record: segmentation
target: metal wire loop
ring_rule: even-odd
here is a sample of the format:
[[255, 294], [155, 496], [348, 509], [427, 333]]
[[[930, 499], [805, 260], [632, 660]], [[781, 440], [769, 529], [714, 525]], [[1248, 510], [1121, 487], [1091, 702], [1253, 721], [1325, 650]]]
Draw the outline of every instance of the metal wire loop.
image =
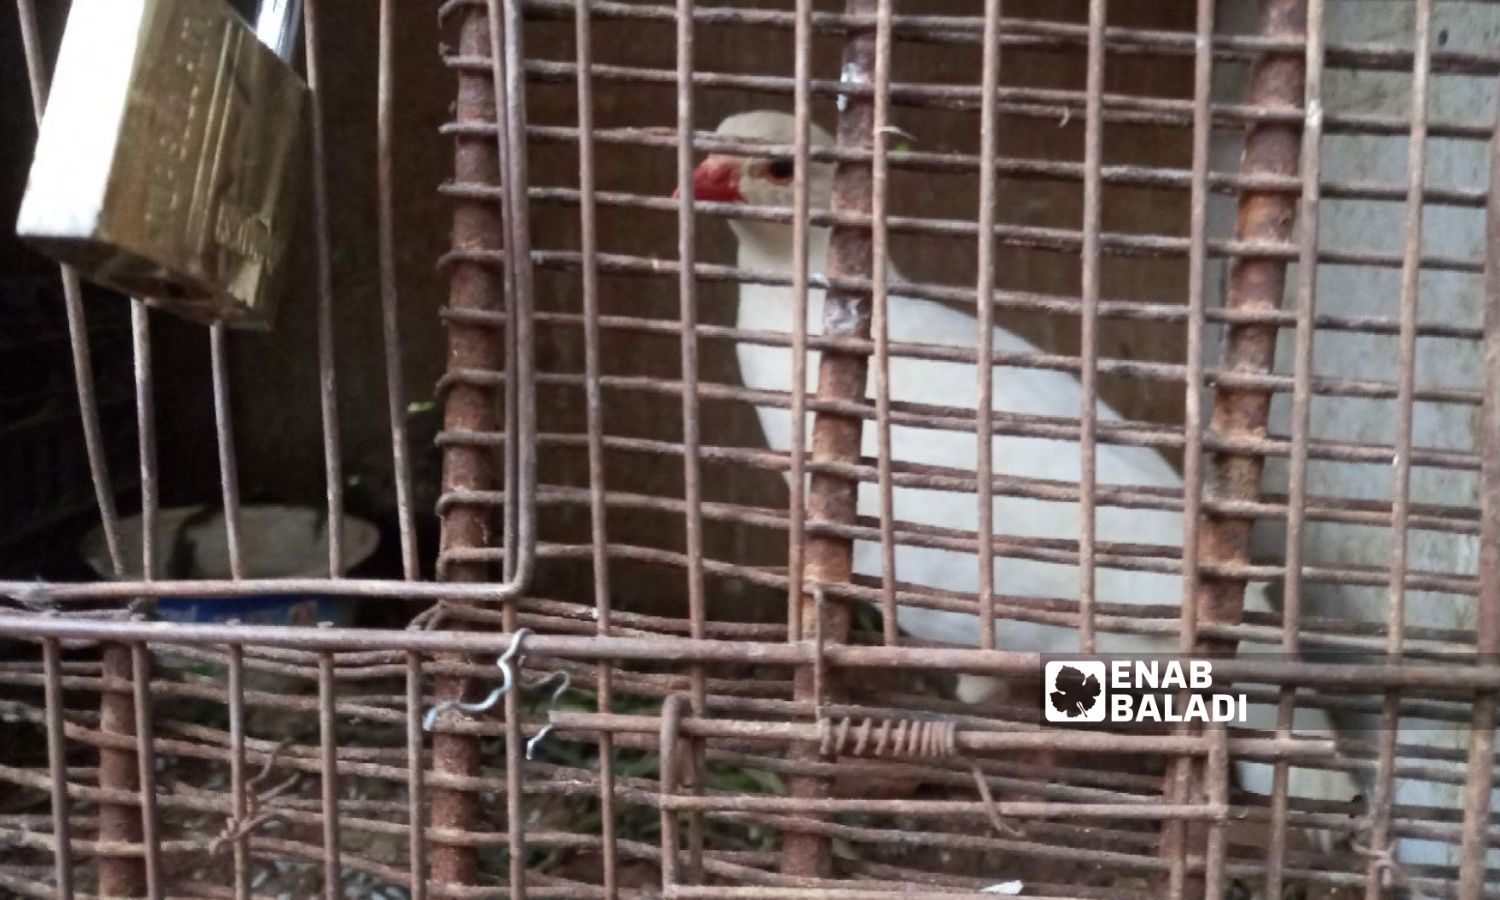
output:
[[521, 651], [521, 645], [524, 638], [532, 633], [531, 629], [523, 627], [515, 632], [508, 648], [496, 661], [502, 673], [502, 684], [490, 692], [483, 700], [471, 703], [460, 699], [451, 699], [437, 704], [424, 716], [423, 731], [432, 731], [438, 717], [443, 713], [452, 709], [459, 709], [472, 714], [481, 714], [488, 711], [511, 690], [515, 682], [515, 673], [511, 663]]
[[532, 760], [535, 749], [546, 736], [553, 730], [554, 726], [551, 720], [551, 715], [556, 709], [563, 695], [571, 687], [571, 676], [567, 671], [559, 670], [548, 675], [533, 685], [530, 689], [538, 689], [555, 678], [558, 682], [557, 687], [553, 690], [547, 711], [549, 720], [526, 744], [526, 759]]
[[217, 856], [230, 844], [250, 835], [255, 830], [272, 821], [282, 819], [281, 813], [275, 810], [261, 811], [261, 807], [295, 788], [301, 780], [301, 773], [296, 773], [262, 793], [259, 787], [268, 780], [282, 751], [290, 743], [290, 739], [282, 739], [271, 751], [260, 772], [245, 784], [247, 801], [246, 815], [242, 820], [232, 815], [226, 818], [224, 827], [209, 843], [207, 849], [210, 856]]

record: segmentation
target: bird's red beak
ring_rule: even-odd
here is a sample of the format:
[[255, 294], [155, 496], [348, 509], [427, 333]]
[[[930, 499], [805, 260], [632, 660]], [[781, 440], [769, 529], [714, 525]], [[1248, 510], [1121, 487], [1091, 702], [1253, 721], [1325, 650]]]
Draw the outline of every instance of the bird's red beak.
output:
[[[737, 160], [725, 156], [710, 155], [695, 169], [693, 177], [693, 192], [695, 200], [725, 202], [743, 202], [744, 198], [740, 191], [739, 178], [740, 167]], [[672, 195], [674, 199], [680, 197], [680, 188], [674, 190]]]

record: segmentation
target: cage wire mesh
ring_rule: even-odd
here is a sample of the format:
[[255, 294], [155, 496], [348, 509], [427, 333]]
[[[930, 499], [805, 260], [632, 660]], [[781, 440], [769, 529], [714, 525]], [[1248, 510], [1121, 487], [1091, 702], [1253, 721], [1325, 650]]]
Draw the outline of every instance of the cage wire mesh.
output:
[[[446, 372], [436, 388], [443, 469], [436, 579], [424, 579], [416, 541], [395, 276], [393, 59], [404, 47], [390, 0], [379, 4], [379, 279], [403, 580], [345, 579], [335, 367], [323, 62], [336, 43], [305, 0], [306, 73], [314, 95], [311, 214], [319, 277], [287, 301], [317, 303], [331, 576], [270, 581], [244, 576], [236, 528], [227, 528], [234, 578], [168, 581], [152, 522], [160, 502], [148, 312], [132, 307], [144, 541], [123, 543], [89, 368], [73, 373], [116, 575], [112, 583], [5, 582], [0, 891], [14, 896], [725, 897], [1024, 896], [1494, 896], [1491, 794], [1500, 600], [1496, 211], [1490, 200], [1500, 6], [1430, 0], [1266, 0], [1262, 3], [988, 2], [941, 10], [880, 0], [831, 5], [449, 0], [440, 7], [453, 83], [452, 249], [445, 257]], [[1246, 728], [1078, 729], [1041, 722], [1040, 652], [1208, 652], [1263, 711]], [[408, 630], [155, 623], [149, 599], [267, 593], [416, 601]], [[223, 329], [210, 330], [225, 519], [240, 511]], [[31, 0], [19, 2], [38, 105], [46, 89]], [[74, 342], [86, 333], [76, 280], [65, 279]], [[731, 113], [784, 111], [717, 129]]]

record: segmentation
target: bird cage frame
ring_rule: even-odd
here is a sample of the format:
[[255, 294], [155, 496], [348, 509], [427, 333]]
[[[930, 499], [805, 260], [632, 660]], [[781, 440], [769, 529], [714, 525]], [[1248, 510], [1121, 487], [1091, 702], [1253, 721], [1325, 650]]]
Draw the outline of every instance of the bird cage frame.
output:
[[[1105, 0], [1090, 0], [1086, 23], [1003, 17], [999, 0], [970, 17], [895, 13], [891, 0], [849, 0], [841, 13], [724, 7], [547, 0], [446, 0], [439, 13], [457, 40], [444, 59], [454, 74], [452, 251], [445, 256], [447, 369], [437, 388], [444, 465], [436, 580], [420, 577], [396, 308], [393, 87], [396, 3], [379, 3], [379, 288], [404, 579], [345, 579], [328, 193], [318, 1], [305, 0], [306, 72], [311, 91], [318, 353], [327, 478], [330, 576], [268, 581], [240, 577], [236, 529], [228, 529], [234, 579], [126, 578], [128, 554], [158, 572], [161, 552], [150, 523], [159, 506], [149, 312], [135, 301], [132, 319], [144, 536], [140, 548], [122, 545], [75, 277], [63, 271], [83, 432], [117, 582], [0, 584], [20, 608], [0, 614], [0, 637], [35, 650], [5, 661], [4, 728], [46, 735], [46, 761], [0, 767], [0, 783], [50, 795], [49, 815], [0, 814], [0, 844], [51, 859], [0, 868], [0, 887], [19, 896], [256, 896], [257, 860], [299, 860], [320, 869], [323, 895], [338, 897], [353, 871], [421, 897], [821, 897], [1044, 895], [1222, 897], [1234, 878], [1264, 879], [1269, 897], [1292, 885], [1478, 899], [1487, 887], [1500, 605], [1500, 206], [1484, 184], [1432, 189], [1415, 150], [1403, 185], [1322, 178], [1322, 136], [1342, 132], [1490, 140], [1495, 125], [1427, 121], [1426, 84], [1442, 74], [1500, 78], [1500, 57], [1431, 49], [1433, 0], [1415, 0], [1416, 42], [1341, 46], [1324, 41], [1322, 0], [1267, 0], [1257, 35], [1217, 35], [1213, 0], [1198, 0], [1194, 33], [1108, 27]], [[1186, 490], [1166, 499], [1096, 485], [1092, 471], [1065, 491], [1091, 524], [1099, 506], [1175, 507], [1184, 515], [1181, 612], [1153, 620], [1187, 652], [1221, 651], [1251, 639], [1297, 650], [1301, 581], [1351, 579], [1472, 596], [1478, 616], [1465, 667], [1403, 654], [1402, 628], [1365, 638], [1372, 660], [1356, 665], [1228, 657], [1217, 671], [1266, 686], [1283, 705], [1277, 732], [1248, 736], [1217, 727], [1148, 735], [1016, 725], [929, 698], [851, 699], [845, 687], [883, 674], [1038, 676], [1038, 653], [999, 649], [988, 627], [969, 648], [904, 643], [892, 614], [900, 603], [956, 604], [983, 619], [1054, 615], [1088, 635], [1128, 618], [1092, 587], [1095, 566], [1129, 564], [1130, 549], [1098, 541], [1090, 524], [1065, 548], [968, 537], [982, 572], [1012, 554], [1068, 558], [1087, 575], [1067, 608], [1019, 606], [985, 579], [977, 595], [955, 598], [853, 577], [854, 544], [920, 540], [889, 513], [891, 484], [924, 475], [862, 454], [861, 430], [893, 425], [1059, 436], [1093, 449], [1113, 441], [1180, 450]], [[889, 176], [903, 165], [977, 172], [977, 281], [963, 293], [987, 332], [998, 309], [1039, 306], [1079, 323], [1076, 355], [1008, 362], [1077, 372], [1085, 402], [1074, 421], [994, 413], [984, 393], [972, 422], [892, 403], [886, 384], [901, 338], [881, 330], [893, 225]], [[701, 261], [699, 218], [740, 215], [792, 222], [800, 252], [786, 285], [801, 305], [819, 287], [854, 313], [783, 337], [803, 386], [809, 348], [823, 351], [814, 389], [790, 392], [793, 453], [718, 446], [703, 427], [702, 404], [745, 396], [698, 379], [706, 341], [768, 340], [699, 321], [702, 286], [781, 278]], [[1382, 794], [1367, 807], [1303, 805], [1287, 795], [1287, 767], [1360, 763], [1384, 780], [1414, 759], [1391, 736], [1358, 752], [1293, 735], [1291, 698], [1308, 687], [1353, 689], [1392, 703], [1457, 691], [1473, 713], [1467, 756], [1432, 763], [1464, 783], [1464, 808], [1426, 819]], [[801, 133], [785, 154], [838, 165], [832, 209], [812, 212], [802, 174], [793, 208], [743, 211], [691, 195], [698, 154], [766, 150], [699, 130], [694, 97], [719, 87], [789, 95]], [[1098, 373], [1129, 366], [1100, 356], [1100, 323], [1119, 318], [1172, 321], [1186, 332], [1181, 426], [1099, 420]], [[1320, 516], [1477, 535], [1481, 562], [1474, 577], [1410, 572], [1400, 551], [1389, 572], [1319, 571], [1301, 559], [1303, 523]], [[149, 598], [248, 595], [266, 591], [433, 604], [404, 631], [153, 622]], [[1483, 384], [1447, 392], [1482, 416], [1473, 448], [1427, 449], [1414, 439], [1415, 357], [1417, 338], [1435, 335], [1484, 345]], [[1306, 468], [1317, 459], [1389, 460], [1399, 482], [1424, 464], [1478, 473], [1472, 509], [1309, 500]], [[1403, 204], [1403, 253], [1331, 252], [1318, 241], [1319, 205], [1329, 196]], [[733, 75], [695, 68], [694, 37], [704, 28], [770, 29], [793, 42], [792, 77]], [[1412, 73], [1415, 114], [1395, 119], [1326, 113], [1319, 96], [1329, 66]], [[1316, 396], [1377, 396], [1394, 402], [1402, 425], [1393, 447], [1313, 441], [1309, 421]], [[1119, 234], [1104, 227], [1102, 192], [1122, 182], [1186, 191], [1191, 219], [1184, 235]], [[1319, 313], [1316, 275], [1330, 264], [1403, 271], [1399, 318]], [[892, 102], [965, 109], [982, 120], [978, 154], [892, 149]], [[1314, 336], [1321, 329], [1390, 335], [1400, 343], [1399, 381], [1385, 384], [1315, 372]], [[1059, 231], [1000, 222], [1001, 180], [1062, 179], [1082, 187], [1081, 226]], [[1171, 255], [1186, 262], [1185, 303], [1150, 303], [1107, 298], [1100, 267], [1109, 254]], [[1079, 292], [1061, 300], [996, 287], [996, 246], [1043, 246], [1077, 259]], [[599, 187], [598, 148], [620, 145], [673, 153], [683, 196], [606, 195]], [[675, 130], [595, 128], [595, 89], [604, 82], [666, 85], [676, 94]], [[892, 78], [892, 47], [900, 39], [980, 47], [983, 64], [970, 85], [909, 85]], [[1102, 140], [1107, 122], [1146, 122], [1187, 129], [1188, 167], [1106, 166]], [[617, 608], [609, 574], [617, 559], [665, 565], [685, 578], [686, 615], [660, 616]], [[607, 253], [598, 242], [604, 204], [677, 216], [675, 260]], [[1083, 123], [1080, 162], [1006, 158], [996, 140], [1004, 120], [1063, 116]], [[1191, 99], [1110, 94], [1104, 68], [1116, 53], [1192, 60]], [[655, 330], [681, 350], [676, 381], [604, 373], [603, 330]], [[1483, 322], [1470, 326], [1419, 320], [1417, 275], [1444, 267], [1483, 279]], [[674, 29], [675, 70], [597, 65], [593, 30], [652, 22]], [[776, 512], [706, 500], [705, 467], [730, 462], [787, 473], [791, 502]], [[1087, 61], [1082, 90], [1003, 88], [1002, 54], [1015, 47], [1067, 48]], [[1430, 202], [1483, 211], [1488, 235], [1479, 260], [1424, 256], [1420, 214]], [[785, 568], [709, 557], [705, 524], [758, 516], [786, 538]], [[680, 403], [680, 440], [607, 434], [609, 397], [633, 389]], [[209, 329], [224, 508], [231, 524], [240, 508], [225, 330]], [[605, 315], [606, 275], [676, 279], [676, 321]], [[612, 453], [665, 456], [681, 469], [678, 496], [614, 494], [604, 477]], [[732, 622], [710, 614], [711, 586], [738, 578], [786, 597], [785, 624]], [[1099, 770], [1123, 753], [1154, 757], [1168, 774], [1052, 778], [1014, 760], [1036, 751], [1073, 755]], [[681, 547], [639, 547], [609, 528], [611, 510], [643, 507], [678, 517]], [[1399, 831], [1461, 845], [1457, 869], [1405, 871], [1385, 849]], [[571, 83], [577, 94], [572, 128], [528, 121], [529, 83]], [[1295, 829], [1354, 830], [1364, 851], [1322, 867], [1292, 845]], [[562, 383], [584, 395], [582, 428], [568, 435], [544, 430], [538, 408], [543, 388]], [[528, 592], [546, 564], [587, 567], [592, 602], [552, 601]], [[575, 145], [577, 183], [565, 189], [535, 185], [527, 168], [537, 146]], [[1231, 761], [1245, 756], [1276, 766], [1278, 788], [1261, 806], [1232, 795]], [[577, 214], [576, 251], [533, 239], [532, 209], [559, 199]], [[247, 724], [257, 709], [318, 718], [316, 743], [277, 743]], [[875, 798], [840, 793], [848, 774], [944, 785], [942, 796]], [[535, 352], [546, 329], [566, 326], [582, 345], [581, 372], [548, 371]], [[1286, 520], [1287, 558], [1279, 567], [1251, 559], [1250, 523], [1260, 516]], [[587, 509], [587, 540], [548, 542], [540, 512], [551, 502]], [[538, 20], [574, 25], [570, 62], [529, 54], [527, 36]], [[1287, 597], [1276, 622], [1243, 615], [1245, 582], [1281, 578]], [[586, 486], [547, 483], [541, 457], [560, 446], [587, 454]], [[47, 85], [32, 0], [19, 0], [33, 93], [40, 109]], [[1242, 103], [1212, 98], [1213, 67], [1225, 60], [1254, 63]], [[592, 827], [535, 824], [544, 800], [587, 797]], [[813, 149], [807, 130], [816, 98], [839, 99], [837, 147]], [[569, 271], [578, 286], [562, 313], [538, 308], [540, 271]], [[1247, 135], [1235, 172], [1212, 170], [1209, 143], [1216, 127]], [[944, 872], [941, 854], [1004, 860], [1016, 879]], [[598, 877], [559, 874], [536, 861], [553, 850], [597, 855]], [[813, 78], [814, 35], [843, 42], [841, 81]], [[593, 747], [586, 765], [528, 760], [541, 738]], [[163, 706], [181, 698], [222, 708], [223, 729], [176, 720]], [[773, 772], [782, 791], [723, 788], [714, 768]], [[1211, 240], [1207, 207], [1215, 192], [1238, 204], [1235, 235]], [[1264, 497], [1260, 470], [1272, 455], [1290, 467], [1287, 497]], [[1034, 489], [971, 475], [961, 489], [987, 510], [997, 492]], [[1257, 854], [1231, 850], [1233, 828], [1250, 816], [1268, 833]], [[271, 673], [316, 686], [309, 697], [257, 689], [252, 678]], [[863, 483], [886, 494], [880, 522], [861, 520], [854, 499]], [[1205, 266], [1231, 260], [1222, 306], [1205, 297]], [[855, 630], [851, 612], [861, 600], [884, 607], [883, 632]], [[621, 882], [629, 862], [659, 869], [659, 895]], [[357, 717], [386, 728], [380, 746], [341, 741]], [[1225, 364], [1210, 370], [1203, 351], [1209, 326], [1225, 328]], [[805, 253], [813, 222], [833, 228], [826, 265]], [[157, 666], [169, 654], [211, 665], [212, 676], [185, 676]], [[1271, 396], [1290, 397], [1290, 434], [1269, 433]], [[593, 710], [556, 705], [567, 680], [594, 693]], [[1140, 881], [1071, 883], [1068, 873], [1103, 867]], [[164, 758], [196, 761], [200, 771], [162, 784]], [[1290, 375], [1274, 367], [1279, 331], [1294, 335]], [[999, 363], [984, 341], [960, 359], [984, 372]], [[905, 848], [906, 857], [839, 854], [848, 844]], [[379, 798], [349, 799], [344, 788], [367, 781], [390, 786]], [[391, 860], [366, 851], [373, 834], [403, 847]], [[183, 863], [223, 858], [233, 864], [207, 876]], [[627, 831], [632, 811], [647, 810], [646, 841]], [[68, 656], [80, 644], [103, 648], [95, 661]], [[622, 751], [655, 764], [623, 771]]]

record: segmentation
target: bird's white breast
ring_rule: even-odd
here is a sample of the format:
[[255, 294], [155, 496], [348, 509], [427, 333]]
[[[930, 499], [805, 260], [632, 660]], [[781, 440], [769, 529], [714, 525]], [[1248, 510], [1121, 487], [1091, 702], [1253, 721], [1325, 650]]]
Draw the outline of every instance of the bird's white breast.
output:
[[[931, 589], [969, 593], [978, 591], [979, 565], [975, 540], [979, 509], [974, 478], [979, 444], [975, 433], [978, 387], [973, 362], [950, 362], [893, 355], [889, 362], [889, 396], [898, 415], [918, 410], [943, 416], [945, 427], [892, 424], [889, 454], [898, 473], [906, 463], [936, 468], [969, 481], [959, 490], [941, 490], [908, 486], [894, 489], [893, 510], [899, 529], [922, 525], [959, 544], [951, 547], [897, 546], [895, 579]], [[1078, 419], [1081, 399], [1079, 385], [1069, 372], [998, 366], [992, 375], [992, 408], [998, 412]], [[891, 342], [973, 350], [978, 344], [975, 318], [937, 303], [891, 294], [886, 312]], [[1081, 474], [1081, 453], [1077, 440], [998, 436], [991, 439], [995, 473], [1076, 486]], [[1078, 503], [999, 496], [993, 502], [996, 535], [1073, 543], [1081, 534]], [[1056, 545], [1064, 562], [997, 557], [994, 568], [996, 593], [1031, 597], [1074, 598], [1079, 593], [1079, 572], [1071, 560], [1071, 543]], [[1178, 513], [1100, 507], [1097, 517], [1097, 541], [1161, 545], [1165, 563], [1180, 554], [1181, 518]], [[1096, 469], [1099, 484], [1180, 488], [1179, 476], [1154, 450], [1098, 444]], [[1101, 601], [1175, 605], [1180, 599], [1179, 578], [1170, 574], [1097, 568], [1096, 591]], [[788, 287], [744, 285], [736, 324], [740, 329], [788, 335], [792, 327], [793, 295]], [[736, 347], [745, 385], [775, 394], [784, 405], [791, 388], [791, 355], [788, 347], [740, 342]], [[976, 645], [979, 623], [971, 616], [903, 607], [899, 624], [917, 637]], [[1026, 650], [1067, 651], [1077, 648], [1077, 635], [1072, 630], [1004, 620], [996, 625], [999, 645]], [[791, 445], [790, 415], [785, 406], [759, 405], [756, 409], [771, 448], [785, 452]], [[880, 576], [880, 543], [860, 540], [854, 550], [858, 574]], [[991, 337], [996, 354], [1036, 354], [1036, 347], [999, 327]], [[880, 514], [879, 490], [873, 482], [860, 484], [859, 511], [873, 528]], [[809, 297], [809, 334], [822, 330], [822, 293], [814, 290]], [[878, 455], [878, 428], [867, 422], [861, 452], [870, 461]], [[772, 269], [781, 261], [762, 259], [742, 246], [741, 266]], [[807, 395], [816, 391], [818, 353], [809, 353]], [[1101, 637], [1101, 646], [1137, 647], [1139, 640]], [[1102, 422], [1119, 418], [1101, 403], [1096, 410]]]

